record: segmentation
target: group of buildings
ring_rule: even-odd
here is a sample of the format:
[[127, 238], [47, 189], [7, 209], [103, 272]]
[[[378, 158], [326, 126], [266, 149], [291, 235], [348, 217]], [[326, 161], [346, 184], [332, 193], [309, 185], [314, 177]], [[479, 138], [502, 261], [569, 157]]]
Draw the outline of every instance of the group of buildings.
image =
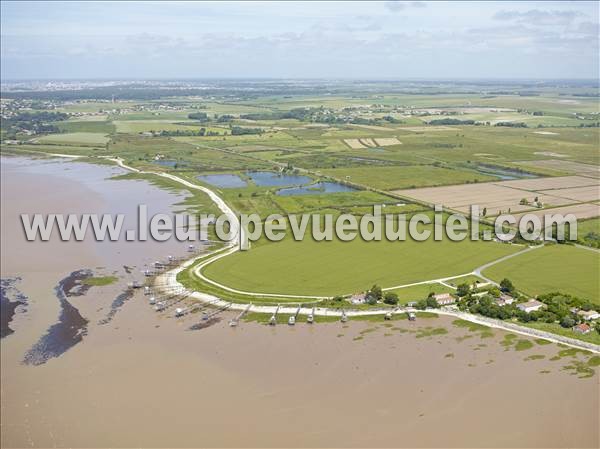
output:
[[[589, 323], [600, 318], [600, 312], [593, 310], [581, 310], [574, 308], [570, 312], [584, 321], [573, 326], [572, 330], [577, 333], [584, 334], [591, 332], [592, 327]], [[528, 314], [534, 312], [540, 311], [546, 307], [544, 303], [535, 299], [529, 299], [528, 301], [516, 304], [517, 309]], [[436, 301], [439, 306], [449, 306], [455, 304], [457, 300], [455, 296], [449, 293], [440, 293], [432, 296]], [[506, 293], [501, 293], [499, 297], [495, 298], [495, 303], [501, 307], [515, 303], [516, 299], [512, 296]], [[350, 302], [355, 305], [367, 303], [366, 293], [356, 293], [349, 298]], [[472, 285], [472, 289], [482, 289], [493, 284], [489, 282], [476, 282]], [[407, 303], [407, 307], [414, 307], [418, 304], [415, 300]], [[480, 297], [488, 294], [487, 290], [473, 294]]]

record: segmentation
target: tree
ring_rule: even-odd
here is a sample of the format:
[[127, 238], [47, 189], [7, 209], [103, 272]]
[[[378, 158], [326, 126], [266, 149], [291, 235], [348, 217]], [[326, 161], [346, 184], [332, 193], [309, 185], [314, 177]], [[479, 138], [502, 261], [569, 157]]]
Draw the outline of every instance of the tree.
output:
[[372, 296], [374, 297], [376, 301], [381, 301], [383, 297], [383, 292], [381, 288], [377, 285], [373, 285], [373, 286], [369, 291], [366, 296]]
[[377, 304], [377, 300], [375, 296], [370, 294], [369, 293], [366, 297], [366, 300], [367, 304], [371, 305], [375, 305]]
[[503, 292], [509, 292], [509, 293], [514, 291], [514, 286], [510, 280], [506, 278], [504, 278], [500, 283], [500, 287]]
[[456, 292], [459, 297], [461, 297], [465, 296], [470, 292], [470, 288], [469, 284], [465, 283], [464, 283], [457, 285], [457, 290]]
[[429, 308], [439, 308], [439, 305], [437, 301], [433, 295], [431, 296], [429, 296], [426, 300], [426, 307]]
[[188, 114], [188, 118], [193, 120], [197, 120], [203, 122], [205, 122], [209, 120], [207, 113], [203, 112], [195, 112], [197, 113], [192, 113]]
[[560, 325], [564, 328], [570, 328], [574, 326], [575, 324], [575, 320], [571, 317], [569, 316], [564, 316], [560, 322]]
[[387, 292], [389, 293], [385, 293], [384, 298], [384, 303], [391, 305], [395, 305], [398, 304], [399, 299], [397, 294], [392, 292]]
[[420, 310], [425, 310], [427, 307], [427, 300], [425, 299], [421, 300], [419, 300], [416, 305], [416, 308]]

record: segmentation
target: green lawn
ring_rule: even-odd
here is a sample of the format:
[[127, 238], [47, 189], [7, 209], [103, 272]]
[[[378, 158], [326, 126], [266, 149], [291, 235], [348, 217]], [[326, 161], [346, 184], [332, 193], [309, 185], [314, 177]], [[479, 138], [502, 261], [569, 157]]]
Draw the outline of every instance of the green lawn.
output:
[[425, 284], [391, 290], [398, 295], [401, 305], [411, 301], [416, 301], [427, 298], [430, 293], [440, 294], [441, 293], [453, 293], [455, 290], [438, 283], [431, 284]]
[[376, 284], [387, 287], [465, 273], [487, 262], [517, 251], [518, 247], [504, 244], [465, 241], [457, 243], [448, 240], [417, 242], [410, 240], [403, 242], [365, 242], [358, 238], [351, 242], [342, 242], [336, 239], [330, 242], [315, 242], [308, 238], [299, 243], [289, 238], [277, 243], [260, 243], [248, 251], [237, 253], [219, 260], [205, 268], [204, 273], [210, 278], [236, 289], [255, 292], [327, 296], [352, 293], [365, 290]]
[[555, 291], [559, 291], [590, 300], [600, 305], [600, 285], [599, 281], [600, 265], [600, 252], [564, 245], [553, 245], [537, 249], [521, 256], [516, 257], [489, 268], [483, 274], [497, 281], [505, 277], [510, 279], [517, 288], [531, 295], [536, 295]]

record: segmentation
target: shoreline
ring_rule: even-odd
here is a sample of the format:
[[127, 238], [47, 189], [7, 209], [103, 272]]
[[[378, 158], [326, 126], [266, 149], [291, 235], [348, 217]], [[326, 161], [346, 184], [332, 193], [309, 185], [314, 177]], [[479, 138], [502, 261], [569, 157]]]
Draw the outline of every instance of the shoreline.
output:
[[[154, 286], [158, 289], [179, 289], [183, 291], [187, 290], [177, 279], [178, 274], [192, 265], [201, 258], [207, 258], [204, 262], [194, 270], [195, 274], [205, 265], [239, 251], [239, 234], [244, 232], [235, 213], [219, 195], [209, 188], [191, 183], [175, 175], [150, 171], [145, 171], [126, 165], [121, 158], [105, 156], [99, 159], [114, 162], [117, 166], [134, 173], [155, 175], [169, 179], [179, 183], [188, 188], [199, 190], [207, 194], [219, 209], [230, 218], [231, 222], [235, 224], [234, 238], [223, 247], [186, 260], [177, 267], [157, 275], [154, 281]], [[600, 346], [579, 340], [502, 321], [478, 316], [468, 313], [444, 309], [431, 309], [430, 312], [451, 316], [474, 323], [515, 333], [534, 338], [539, 338], [559, 344], [600, 354]], [[312, 309], [300, 307], [257, 305], [224, 300], [216, 296], [210, 294], [194, 291], [187, 296], [214, 307], [227, 307], [232, 310], [260, 313], [272, 314], [278, 311], [283, 314], [295, 314], [307, 316], [313, 313]], [[343, 314], [350, 317], [385, 315], [390, 312], [394, 314], [405, 314], [409, 312], [418, 312], [417, 308], [399, 307], [394, 309], [358, 310], [349, 309], [341, 311], [324, 308], [314, 308], [314, 316], [336, 316], [341, 318]], [[38, 153], [41, 155], [76, 160], [86, 156], [68, 155], [57, 153]], [[314, 297], [302, 297], [287, 295], [271, 295], [279, 297], [292, 297], [302, 299], [318, 299]], [[202, 278], [212, 284], [221, 287], [219, 284], [202, 276]], [[494, 261], [483, 266], [492, 265], [498, 261]], [[523, 250], [511, 256], [522, 254]], [[165, 282], [158, 283], [159, 279]], [[431, 281], [422, 281], [426, 283]]]

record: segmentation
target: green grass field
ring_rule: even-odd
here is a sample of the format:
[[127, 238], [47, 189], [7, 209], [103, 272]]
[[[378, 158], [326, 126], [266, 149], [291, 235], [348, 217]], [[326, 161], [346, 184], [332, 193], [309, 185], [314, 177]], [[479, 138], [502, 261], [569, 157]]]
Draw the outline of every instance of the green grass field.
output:
[[417, 242], [410, 240], [403, 242], [365, 242], [359, 239], [349, 242], [334, 240], [330, 242], [316, 242], [308, 238], [300, 242], [288, 239], [275, 243], [261, 243], [248, 251], [234, 254], [207, 266], [204, 271], [209, 278], [234, 288], [251, 292], [330, 296], [363, 291], [375, 284], [387, 287], [470, 272], [478, 266], [508, 254], [518, 251], [519, 247], [501, 244], [465, 241], [456, 244], [448, 240]]
[[508, 277], [518, 289], [530, 295], [536, 295], [550, 292], [559, 291], [589, 300], [600, 305], [600, 285], [598, 281], [598, 273], [600, 273], [600, 252], [564, 245], [553, 245], [538, 249], [511, 259], [489, 268], [483, 274], [497, 281]]
[[107, 136], [101, 133], [89, 132], [73, 132], [75, 133], [53, 134], [35, 139], [41, 143], [52, 144], [79, 145], [104, 145], [109, 139]]
[[347, 179], [352, 182], [377, 188], [382, 190], [386, 190], [455, 184], [461, 184], [469, 182], [481, 182], [497, 180], [498, 178], [464, 170], [455, 170], [427, 165], [417, 165], [413, 166], [373, 167], [342, 168], [322, 170], [324, 174], [340, 179]]
[[417, 301], [428, 297], [430, 293], [438, 294], [443, 293], [453, 293], [455, 290], [438, 283], [434, 283], [432, 284], [425, 284], [391, 290], [392, 292], [397, 294], [401, 305], [411, 301]]

